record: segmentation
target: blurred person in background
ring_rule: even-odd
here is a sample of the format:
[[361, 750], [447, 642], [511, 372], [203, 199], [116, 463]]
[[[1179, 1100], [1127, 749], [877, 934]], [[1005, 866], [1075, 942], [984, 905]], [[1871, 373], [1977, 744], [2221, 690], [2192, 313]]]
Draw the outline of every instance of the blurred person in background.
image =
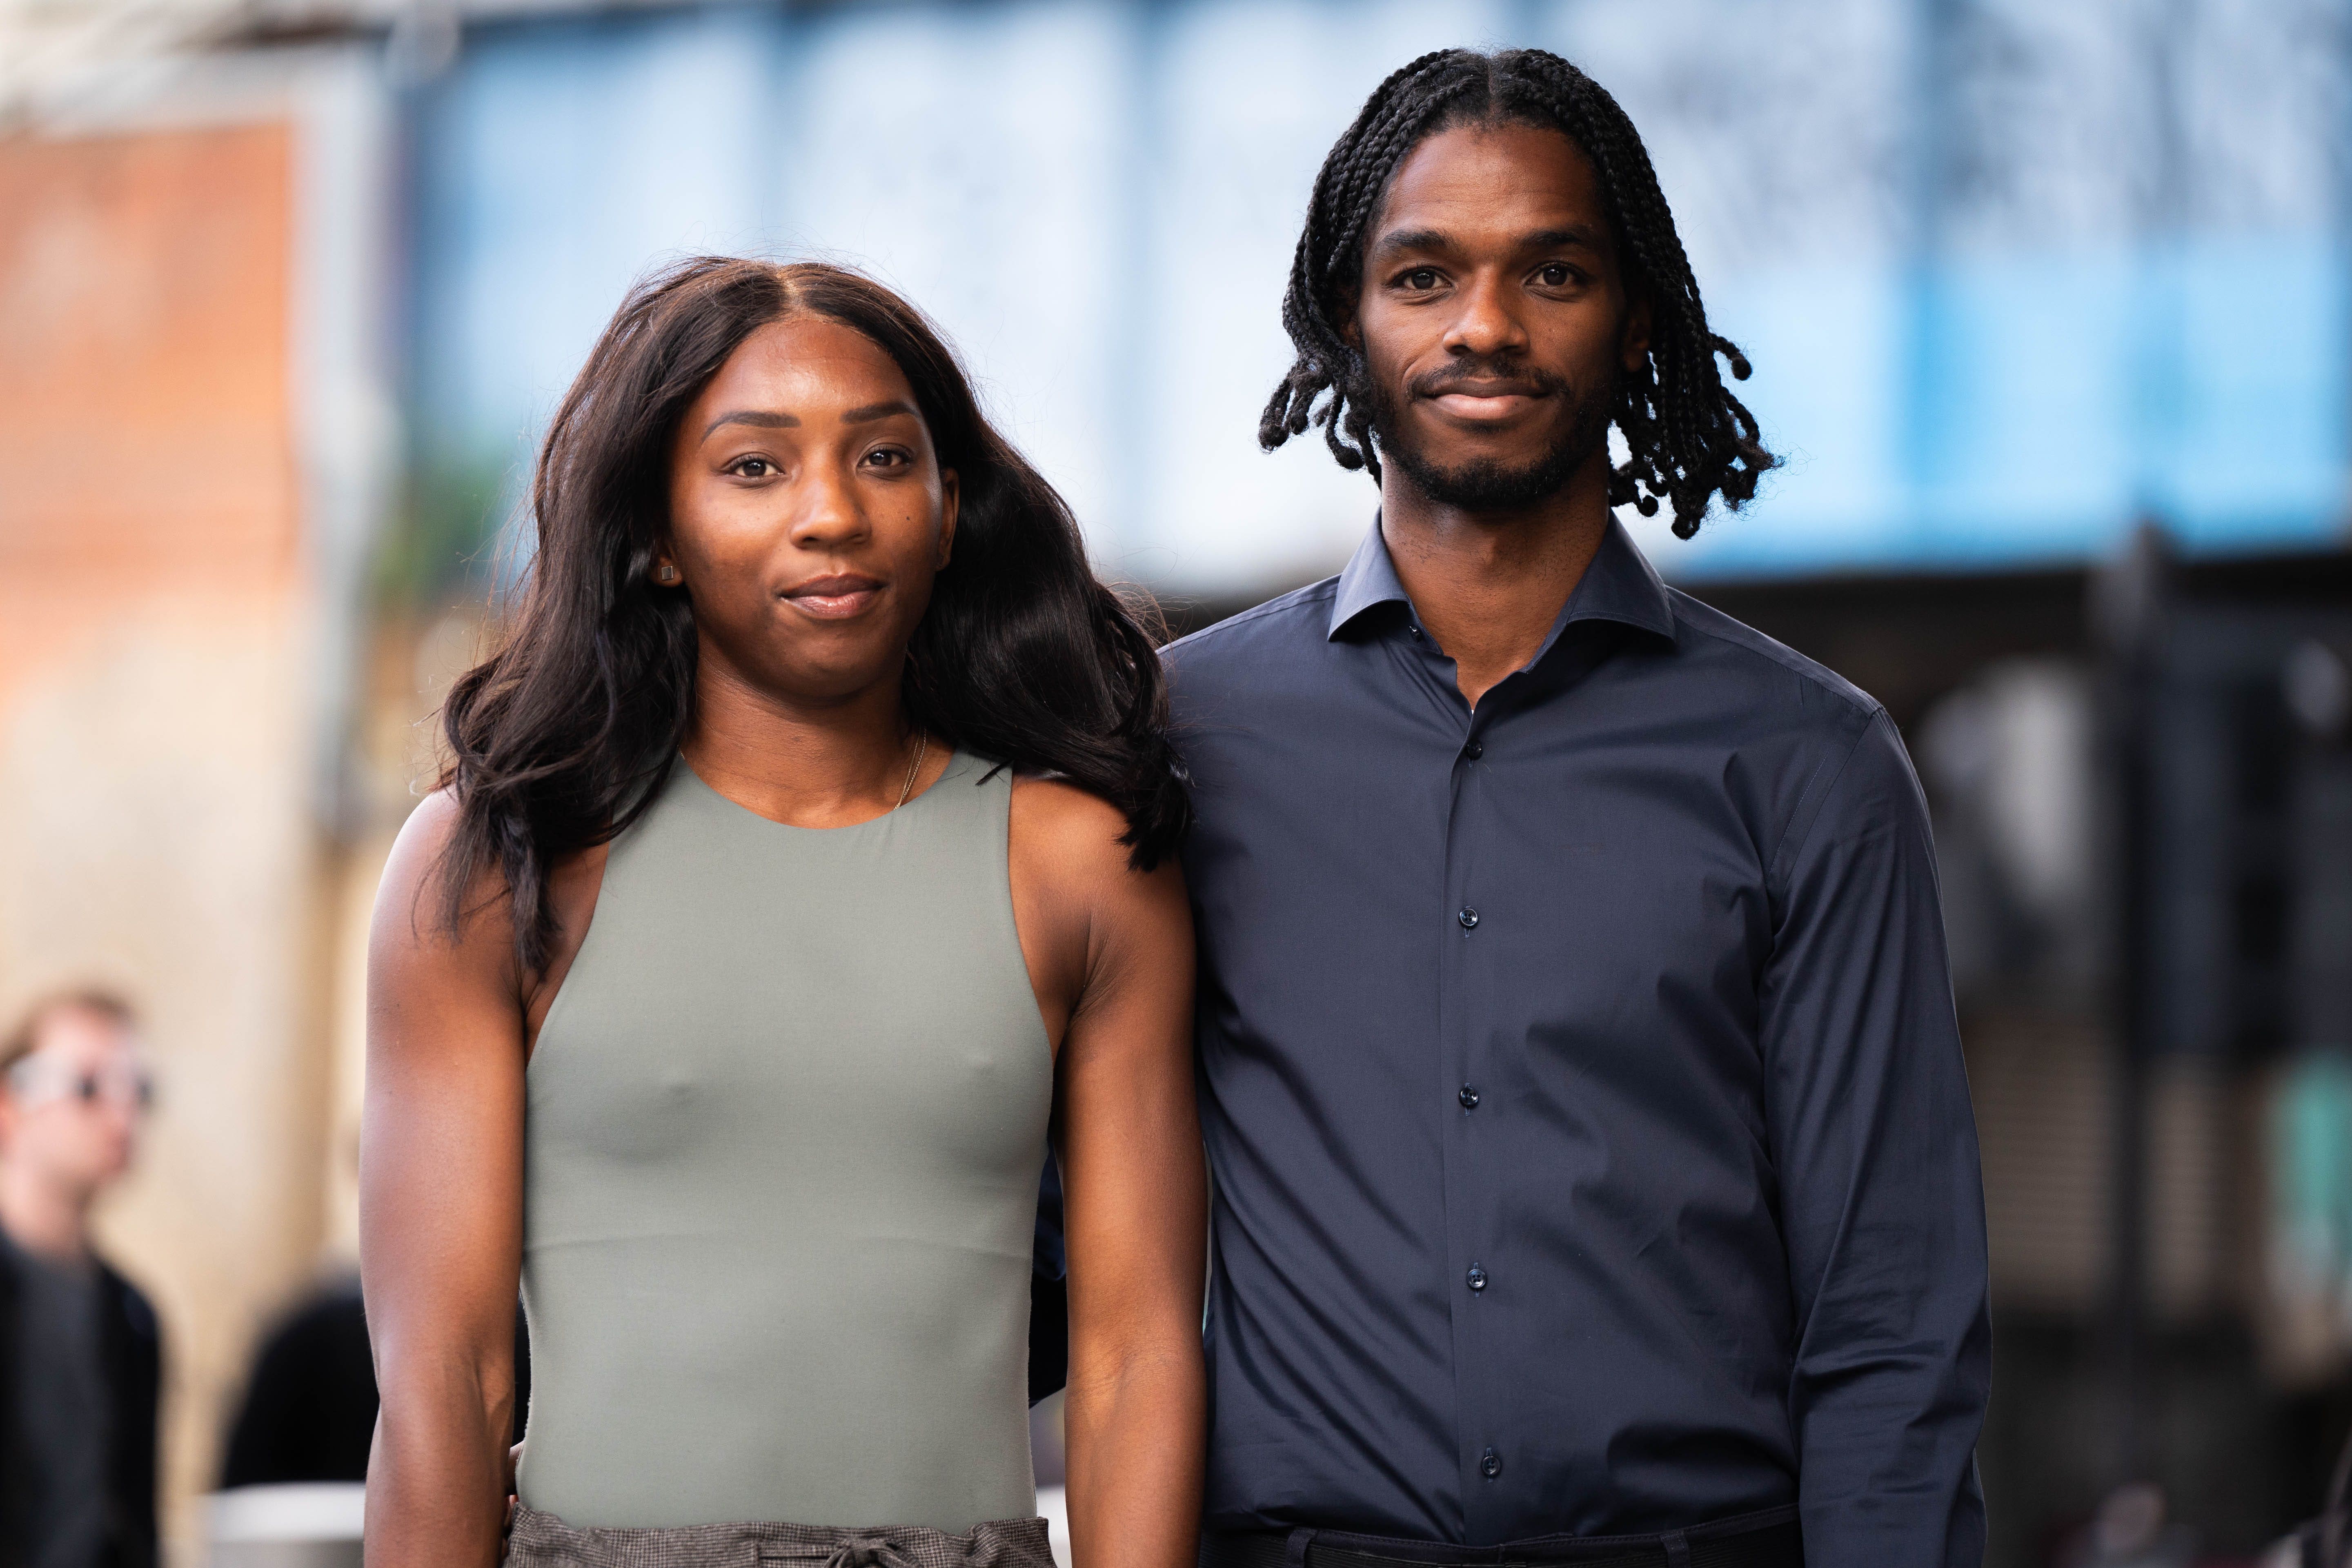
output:
[[159, 1327], [149, 1301], [94, 1251], [89, 1225], [95, 1202], [129, 1170], [152, 1090], [131, 1007], [110, 994], [86, 989], [34, 1005], [0, 1046], [0, 1568], [152, 1568], [157, 1559], [157, 1415], [161, 1369]]
[[1024, 1367], [1039, 1176], [1051, 1131], [1066, 1194], [1070, 1328], [1066, 1472], [1074, 1552], [1100, 1568], [1191, 1568], [1204, 1426], [1199, 1337], [1205, 1186], [1192, 1094], [1191, 923], [1172, 852], [1187, 820], [1151, 640], [1091, 570], [1060, 498], [987, 424], [950, 350], [904, 300], [843, 269], [704, 258], [640, 286], [598, 342], [550, 427], [533, 490], [538, 553], [503, 648], [457, 684], [445, 714], [454, 762], [393, 851], [372, 931], [362, 1262], [382, 1405], [369, 1477], [366, 1554], [373, 1568], [498, 1562], [513, 1392], [511, 1312], [520, 1274], [529, 1313], [534, 1388], [508, 1555], [517, 1564], [746, 1562], [754, 1554], [930, 1568], [1048, 1565], [1028, 1446]]
[[1974, 1129], [1953, 1009], [1924, 800], [1887, 712], [1837, 676], [1662, 584], [1611, 512], [1666, 503], [1687, 538], [1718, 496], [1738, 506], [1775, 460], [1717, 368], [1747, 364], [1710, 327], [1641, 138], [1610, 94], [1553, 54], [1447, 51], [1415, 59], [1376, 89], [1317, 178], [1282, 314], [1298, 356], [1261, 426], [1269, 448], [1319, 425], [1333, 455], [1379, 481], [1381, 510], [1345, 572], [1178, 642], [1165, 656], [1198, 817], [1184, 859], [1199, 917], [1202, 1115], [1214, 1178], [1205, 1568], [1360, 1568], [1458, 1562], [1968, 1568], [1982, 1558], [1985, 1524], [1973, 1458], [1989, 1386], [1986, 1247]]
[[359, 1281], [348, 1277], [327, 1282], [271, 1327], [257, 1351], [245, 1392], [228, 1431], [220, 1482], [222, 1489], [289, 1483], [363, 1481], [378, 1407], [368, 1334]]
[[[245, 1392], [226, 1436], [220, 1485], [224, 1490], [251, 1486], [364, 1480], [379, 1405], [360, 1281], [353, 1276], [332, 1279], [302, 1300], [271, 1329], [258, 1348]], [[519, 1308], [515, 1316], [516, 1440], [521, 1438], [521, 1414], [529, 1402], [529, 1350], [525, 1321]]]

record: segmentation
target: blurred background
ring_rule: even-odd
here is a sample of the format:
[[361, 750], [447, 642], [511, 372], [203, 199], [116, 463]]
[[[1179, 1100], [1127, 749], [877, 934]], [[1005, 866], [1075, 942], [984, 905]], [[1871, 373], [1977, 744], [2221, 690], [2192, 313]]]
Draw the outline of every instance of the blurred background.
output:
[[1314, 169], [1375, 81], [1429, 47], [1537, 43], [1574, 58], [1616, 94], [1644, 133], [1717, 322], [1756, 363], [1746, 394], [1788, 464], [1755, 505], [1685, 542], [1625, 518], [1668, 579], [1835, 668], [1891, 708], [1929, 789], [1985, 1162], [1997, 1391], [1980, 1453], [1997, 1564], [2242, 1563], [2315, 1510], [2352, 1414], [2352, 0], [1136, 0], [592, 5], [565, 0], [0, 0], [0, 999], [97, 981], [139, 1002], [163, 1089], [140, 1169], [101, 1216], [108, 1255], [156, 1300], [166, 1342], [166, 1523], [176, 1563], [196, 1563], [263, 1339], [302, 1302], [318, 1334], [353, 1265], [362, 929], [386, 847], [434, 769], [429, 713], [480, 646], [536, 433], [629, 281], [667, 258], [713, 250], [854, 260], [933, 311], [970, 360], [999, 419], [1075, 503], [1101, 571], [1153, 590], [1187, 627], [1337, 570], [1370, 520], [1374, 491], [1308, 443], [1261, 456], [1255, 420], [1288, 356], [1277, 301]]

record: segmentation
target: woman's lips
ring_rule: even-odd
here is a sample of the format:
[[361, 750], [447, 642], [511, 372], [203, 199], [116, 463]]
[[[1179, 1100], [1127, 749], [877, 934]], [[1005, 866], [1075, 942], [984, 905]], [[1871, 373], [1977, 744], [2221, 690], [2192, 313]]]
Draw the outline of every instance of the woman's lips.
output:
[[785, 591], [782, 597], [807, 614], [818, 618], [837, 619], [852, 617], [868, 608], [877, 598], [882, 585], [874, 580], [861, 577], [838, 576], [813, 580]]

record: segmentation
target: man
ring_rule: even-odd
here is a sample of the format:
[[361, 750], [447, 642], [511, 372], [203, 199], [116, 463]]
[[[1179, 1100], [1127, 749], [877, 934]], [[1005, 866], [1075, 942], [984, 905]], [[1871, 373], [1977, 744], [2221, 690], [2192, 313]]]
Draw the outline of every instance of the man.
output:
[[152, 1568], [156, 1561], [156, 1418], [160, 1377], [159, 1334], [151, 1305], [91, 1250], [89, 1219], [96, 1197], [128, 1169], [152, 1086], [138, 1054], [133, 1016], [119, 998], [83, 991], [36, 1006], [0, 1047], [0, 1568]]
[[1201, 1105], [1216, 1187], [1208, 1333], [1213, 1413], [1203, 1558], [1209, 1568], [1376, 1568], [1384, 1563], [1537, 1562], [1888, 1568], [1978, 1563], [1984, 1528], [1972, 1458], [1988, 1384], [1985, 1254], [1974, 1131], [1951, 1005], [1925, 808], [1896, 732], [1876, 702], [1823, 669], [1659, 583], [1610, 511], [1667, 503], [1687, 538], [1717, 494], [1738, 505], [1773, 460], [1716, 369], [1738, 352], [1712, 332], [1640, 139], [1610, 96], [1554, 55], [1427, 55], [1379, 87], [1318, 178], [1283, 314], [1299, 355], [1265, 418], [1268, 447], [1318, 423], [1339, 462], [1377, 478], [1381, 510], [1345, 573], [1178, 642], [1167, 653], [1199, 820], [1186, 859], [1201, 931]]

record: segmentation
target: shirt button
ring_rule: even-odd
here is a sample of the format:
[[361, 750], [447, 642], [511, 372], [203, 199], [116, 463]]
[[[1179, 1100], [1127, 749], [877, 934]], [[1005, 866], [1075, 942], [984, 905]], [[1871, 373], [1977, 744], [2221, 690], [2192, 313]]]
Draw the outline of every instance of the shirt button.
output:
[[1410, 635], [1416, 640], [1422, 640], [1424, 635], [1422, 627], [1416, 624], [1410, 626]]
[[1469, 1289], [1474, 1292], [1481, 1292], [1486, 1289], [1488, 1282], [1488, 1277], [1483, 1268], [1473, 1264], [1467, 1271], [1466, 1281]]
[[1459, 912], [1457, 918], [1460, 925], [1465, 930], [1474, 929], [1480, 923], [1480, 917], [1475, 909], [1465, 907]]
[[1468, 760], [1476, 761], [1482, 757], [1484, 750], [1483, 743], [1474, 740], [1467, 743], [1464, 749], [1464, 754]]
[[1481, 1474], [1489, 1481], [1498, 1478], [1503, 1468], [1501, 1458], [1494, 1447], [1488, 1447], [1484, 1450], [1479, 1467]]
[[1465, 1110], [1475, 1110], [1480, 1101], [1480, 1094], [1472, 1084], [1465, 1083], [1458, 1091], [1457, 1100]]

